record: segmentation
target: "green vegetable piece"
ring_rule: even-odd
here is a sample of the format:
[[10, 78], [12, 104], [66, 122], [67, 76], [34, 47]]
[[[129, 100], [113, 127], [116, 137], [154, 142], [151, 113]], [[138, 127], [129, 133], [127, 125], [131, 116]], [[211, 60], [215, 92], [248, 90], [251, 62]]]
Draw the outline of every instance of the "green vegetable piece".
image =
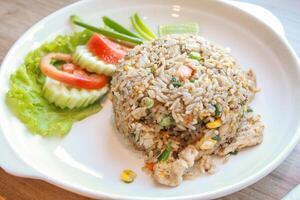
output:
[[63, 109], [67, 108], [70, 109], [79, 108], [83, 108], [89, 105], [94, 103], [101, 98], [103, 98], [109, 90], [109, 86], [108, 84], [105, 86], [97, 90], [90, 90], [74, 88], [70, 88], [70, 87], [65, 85], [48, 77], [47, 77], [44, 84], [43, 89], [43, 95], [50, 103], [54, 103], [57, 106]]
[[76, 46], [85, 44], [93, 34], [89, 31], [86, 30], [78, 33], [75, 33], [71, 36], [68, 35], [56, 37], [52, 42], [48, 42], [44, 44], [37, 49], [29, 53], [25, 58], [24, 62], [10, 78], [10, 88], [6, 95], [6, 104], [15, 116], [21, 120], [31, 133], [43, 136], [59, 136], [61, 137], [67, 134], [75, 121], [79, 121], [91, 115], [100, 111], [101, 107], [99, 101], [85, 108], [71, 109], [73, 110], [65, 109], [61, 109], [50, 103], [43, 97], [42, 89], [45, 79], [45, 77], [40, 70], [39, 64], [42, 56], [50, 52], [55, 52], [72, 53]]
[[152, 75], [155, 71], [155, 70], [154, 66], [151, 66], [150, 68]]
[[141, 39], [133, 37], [120, 33], [113, 31], [108, 30], [104, 28], [99, 28], [88, 24], [82, 21], [78, 16], [74, 15], [73, 14], [70, 18], [71, 22], [77, 25], [87, 29], [91, 31], [96, 32], [108, 37], [109, 38], [118, 41], [122, 41], [127, 43], [138, 44], [142, 44], [143, 42]]
[[152, 99], [148, 97], [144, 97], [141, 101], [143, 107], [144, 106], [148, 109], [152, 108], [154, 104], [154, 103], [153, 99]]
[[201, 57], [200, 53], [196, 52], [191, 52], [188, 56], [188, 58], [196, 60], [200, 62], [203, 62], [204, 60], [205, 59]]
[[195, 83], [195, 79], [191, 79], [190, 81], [191, 83]]
[[229, 153], [229, 154], [233, 155], [237, 155], [238, 154], [238, 150], [235, 150]]
[[160, 25], [158, 28], [159, 35], [162, 36], [172, 34], [191, 34], [198, 35], [199, 33], [199, 25], [196, 23], [192, 23], [193, 22], [189, 23], [182, 23], [172, 24]]
[[173, 118], [170, 116], [166, 116], [163, 118], [162, 119], [160, 122], [160, 124], [161, 126], [166, 128], [167, 127], [171, 126], [173, 123]]
[[172, 151], [172, 149], [171, 142], [168, 142], [167, 146], [163, 152], [159, 155], [158, 160], [159, 161], [166, 161], [169, 157]]
[[141, 38], [140, 37], [123, 26], [110, 18], [106, 16], [103, 16], [102, 19], [105, 25], [112, 29], [113, 30], [120, 33], [130, 36], [137, 38]]
[[220, 117], [222, 113], [222, 106], [218, 103], [214, 105], [215, 109], [215, 115], [216, 117]]
[[153, 38], [144, 32], [143, 31], [139, 25], [137, 23], [135, 18], [133, 17], [135, 16], [131, 16], [130, 18], [133, 26], [137, 33], [144, 39], [148, 41], [154, 40], [153, 39]]
[[253, 109], [250, 107], [248, 107], [247, 110], [248, 114], [250, 112], [253, 112]]
[[135, 16], [133, 16], [137, 24], [144, 33], [145, 33], [153, 39], [154, 39], [158, 38], [156, 36], [151, 30], [142, 20], [136, 12], [134, 15]]
[[180, 87], [182, 85], [180, 81], [175, 77], [174, 76], [171, 80], [172, 83], [174, 87]]
[[221, 139], [219, 135], [213, 135], [215, 136], [211, 137], [211, 139], [218, 141], [222, 140]]
[[73, 52], [72, 57], [72, 59], [73, 63], [78, 65], [82, 68], [88, 70], [86, 71], [93, 72], [99, 74], [104, 74], [108, 76], [112, 76], [114, 73], [116, 69], [116, 66], [112, 64], [106, 63], [101, 60], [96, 56], [91, 53], [88, 49], [86, 45], [79, 45], [78, 47], [77, 45], [75, 52]]

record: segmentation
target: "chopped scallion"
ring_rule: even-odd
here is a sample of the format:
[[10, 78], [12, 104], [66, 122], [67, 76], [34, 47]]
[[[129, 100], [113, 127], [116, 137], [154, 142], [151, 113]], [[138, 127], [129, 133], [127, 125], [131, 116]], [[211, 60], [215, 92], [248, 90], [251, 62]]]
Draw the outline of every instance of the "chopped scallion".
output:
[[171, 80], [172, 83], [174, 87], [180, 87], [182, 85], [180, 81], [175, 77], [174, 76]]
[[159, 160], [157, 161], [166, 161], [169, 157], [172, 151], [172, 148], [171, 143], [170, 141], [167, 145], [167, 146], [163, 152], [161, 153], [157, 159]]
[[215, 135], [210, 138], [217, 141], [219, 141], [221, 140], [221, 137], [218, 135]]
[[215, 115], [216, 117], [220, 117], [222, 113], [222, 108], [220, 104], [218, 103], [214, 105], [215, 109]]

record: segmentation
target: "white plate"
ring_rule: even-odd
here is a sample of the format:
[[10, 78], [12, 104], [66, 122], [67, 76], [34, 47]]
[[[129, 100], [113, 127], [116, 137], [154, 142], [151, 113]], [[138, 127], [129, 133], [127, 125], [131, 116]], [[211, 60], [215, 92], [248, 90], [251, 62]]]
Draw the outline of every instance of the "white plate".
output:
[[[1, 68], [0, 81], [0, 120], [2, 133], [0, 137], [1, 154], [0, 163], [3, 168], [9, 172], [16, 175], [39, 178], [55, 184], [59, 186], [90, 197], [107, 197], [121, 199], [183, 199], [205, 199], [219, 197], [241, 189], [253, 183], [269, 173], [282, 162], [294, 147], [300, 137], [299, 124], [300, 80], [299, 61], [285, 38], [281, 25], [265, 10], [255, 8], [256, 15], [248, 14], [253, 7], [249, 6], [247, 12], [237, 7], [243, 6], [239, 3], [231, 3], [219, 1], [199, 1], [187, 0], [183, 1], [159, 0], [144, 1], [136, 0], [89, 0], [76, 3], [54, 13], [35, 25], [22, 36], [11, 49], [4, 60]], [[11, 114], [4, 102], [4, 96], [8, 89], [8, 83], [9, 75], [14, 72], [22, 62], [24, 55], [47, 40], [53, 39], [56, 35], [73, 31], [68, 22], [68, 17], [72, 14], [82, 15], [87, 22], [99, 23], [101, 15], [108, 15], [129, 26], [128, 16], [137, 10], [154, 29], [158, 24], [183, 21], [197, 21], [201, 27], [201, 35], [231, 48], [233, 54], [244, 68], [252, 68], [257, 76], [259, 86], [262, 90], [257, 96], [253, 104], [254, 110], [261, 115], [266, 127], [263, 144], [242, 152], [232, 158], [228, 163], [218, 166], [218, 170], [214, 175], [201, 177], [191, 181], [185, 181], [177, 188], [169, 188], [158, 186], [146, 175], [141, 170], [142, 160], [131, 154], [120, 142], [117, 138], [111, 122], [112, 114], [110, 101], [105, 101], [103, 110], [97, 114], [75, 124], [69, 134], [63, 139], [55, 138], [47, 139], [31, 135], [20, 121]], [[125, 168], [131, 168], [139, 175], [133, 184], [125, 184], [119, 181], [119, 174]], [[268, 19], [266, 24], [258, 16], [263, 16]]]

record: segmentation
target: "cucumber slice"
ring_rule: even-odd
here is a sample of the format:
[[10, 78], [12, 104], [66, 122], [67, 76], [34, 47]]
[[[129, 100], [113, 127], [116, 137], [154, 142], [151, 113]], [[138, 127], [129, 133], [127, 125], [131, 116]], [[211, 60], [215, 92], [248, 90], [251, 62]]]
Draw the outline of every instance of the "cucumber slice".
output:
[[116, 67], [115, 65], [106, 63], [102, 61], [95, 56], [91, 53], [89, 51], [86, 47], [87, 46], [77, 46], [75, 51], [72, 56], [73, 60], [74, 63], [87, 70], [87, 71], [99, 74], [104, 74], [108, 76], [112, 76], [116, 69]]
[[171, 34], [193, 34], [197, 35], [199, 32], [199, 25], [196, 23], [179, 23], [175, 24], [171, 24], [163, 25], [159, 25], [158, 30], [160, 36]]
[[57, 106], [63, 109], [66, 108], [72, 109], [77, 108], [82, 108], [94, 103], [95, 102], [99, 99], [105, 96], [109, 89], [109, 84], [100, 89], [94, 90], [89, 90], [83, 89], [73, 88], [62, 83], [47, 77], [44, 84], [43, 89], [43, 94], [46, 99], [51, 103], [53, 103]]

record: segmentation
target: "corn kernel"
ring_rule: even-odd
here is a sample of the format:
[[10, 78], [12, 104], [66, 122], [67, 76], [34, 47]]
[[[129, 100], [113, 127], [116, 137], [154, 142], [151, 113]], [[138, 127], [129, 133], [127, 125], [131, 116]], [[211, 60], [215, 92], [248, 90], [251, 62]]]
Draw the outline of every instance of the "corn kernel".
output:
[[221, 119], [216, 119], [215, 121], [207, 123], [206, 126], [207, 128], [212, 129], [220, 127], [222, 124], [222, 123]]
[[129, 70], [129, 66], [128, 65], [124, 65], [124, 70], [127, 71]]
[[207, 84], [211, 83], [211, 79], [207, 77], [206, 76], [205, 81]]
[[162, 172], [159, 172], [159, 176], [162, 178], [166, 177], [164, 176], [166, 175]]
[[124, 169], [121, 175], [121, 180], [126, 183], [132, 183], [136, 177], [136, 175], [132, 170], [128, 169], [125, 170]]

